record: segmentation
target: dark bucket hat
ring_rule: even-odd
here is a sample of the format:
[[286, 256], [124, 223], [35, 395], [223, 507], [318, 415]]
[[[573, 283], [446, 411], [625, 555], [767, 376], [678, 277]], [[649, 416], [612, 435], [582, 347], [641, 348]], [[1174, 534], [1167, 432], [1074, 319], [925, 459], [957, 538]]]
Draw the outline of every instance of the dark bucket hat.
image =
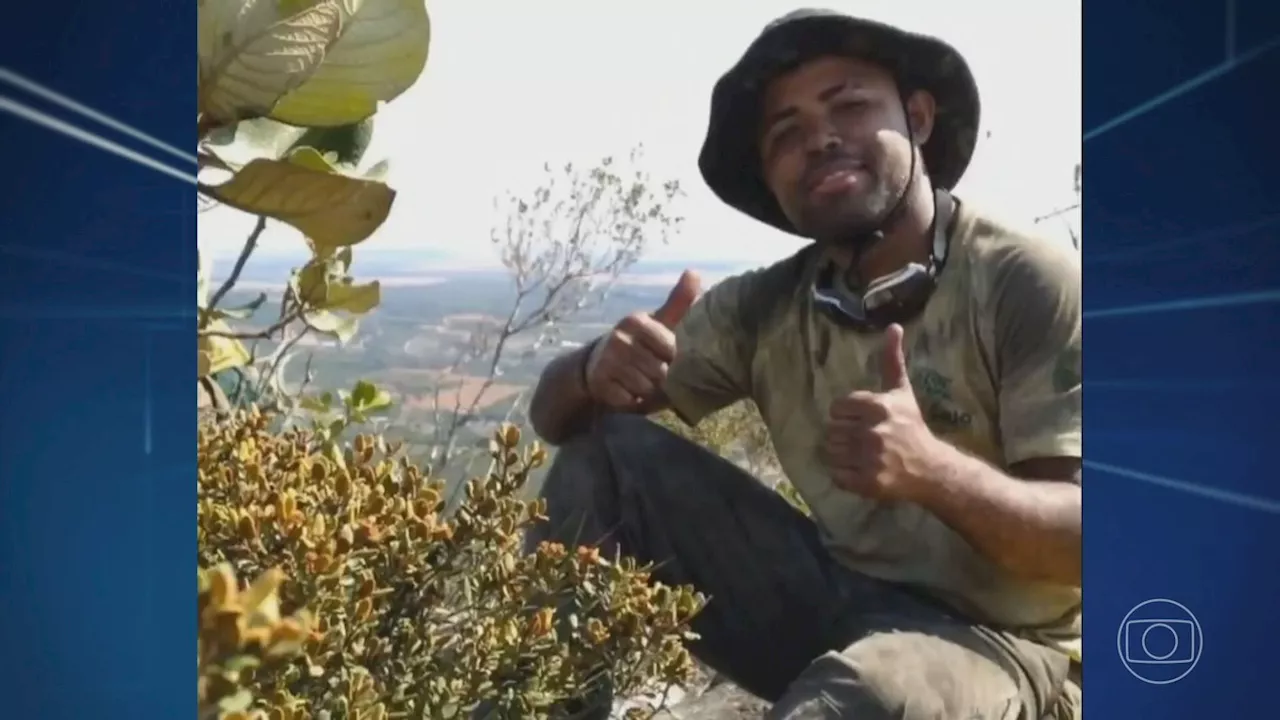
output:
[[970, 163], [978, 134], [980, 103], [976, 83], [966, 61], [954, 47], [938, 38], [912, 33], [878, 22], [825, 10], [804, 9], [792, 12], [770, 23], [734, 66], [717, 81], [712, 94], [709, 128], [699, 158], [699, 167], [707, 184], [721, 200], [750, 216], [786, 232], [795, 233], [761, 177], [757, 132], [763, 92], [769, 81], [809, 60], [828, 55], [855, 57], [885, 67], [905, 91], [926, 90], [935, 98], [937, 108], [933, 133], [921, 151], [933, 187], [949, 190], [955, 186]]

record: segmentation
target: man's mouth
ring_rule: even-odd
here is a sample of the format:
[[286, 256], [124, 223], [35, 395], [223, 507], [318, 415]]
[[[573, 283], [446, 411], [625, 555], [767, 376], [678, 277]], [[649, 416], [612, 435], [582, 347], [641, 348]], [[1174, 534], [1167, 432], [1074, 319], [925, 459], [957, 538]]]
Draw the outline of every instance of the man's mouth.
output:
[[864, 166], [860, 163], [853, 161], [840, 161], [828, 164], [812, 174], [812, 179], [806, 183], [807, 193], [813, 195], [825, 195], [845, 191], [859, 184], [865, 172]]

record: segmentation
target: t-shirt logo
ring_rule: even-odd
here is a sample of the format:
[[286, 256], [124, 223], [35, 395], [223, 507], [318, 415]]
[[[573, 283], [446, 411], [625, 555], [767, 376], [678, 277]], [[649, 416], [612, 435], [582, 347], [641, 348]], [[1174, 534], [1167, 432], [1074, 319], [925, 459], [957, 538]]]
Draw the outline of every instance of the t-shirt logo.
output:
[[911, 382], [923, 415], [927, 423], [935, 432], [950, 433], [966, 431], [973, 425], [973, 415], [965, 411], [953, 398], [951, 379], [930, 368], [924, 367], [910, 368]]

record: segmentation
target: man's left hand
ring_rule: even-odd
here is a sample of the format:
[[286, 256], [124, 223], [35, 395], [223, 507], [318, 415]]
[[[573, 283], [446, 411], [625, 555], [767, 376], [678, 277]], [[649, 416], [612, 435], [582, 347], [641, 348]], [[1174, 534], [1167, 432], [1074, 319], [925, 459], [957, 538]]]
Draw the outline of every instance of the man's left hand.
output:
[[874, 499], [914, 500], [929, 476], [927, 465], [938, 442], [926, 424], [910, 384], [903, 345], [904, 330], [894, 323], [885, 330], [885, 345], [882, 366], [882, 392], [856, 391], [831, 403], [826, 442], [827, 458], [833, 483], [841, 489]]

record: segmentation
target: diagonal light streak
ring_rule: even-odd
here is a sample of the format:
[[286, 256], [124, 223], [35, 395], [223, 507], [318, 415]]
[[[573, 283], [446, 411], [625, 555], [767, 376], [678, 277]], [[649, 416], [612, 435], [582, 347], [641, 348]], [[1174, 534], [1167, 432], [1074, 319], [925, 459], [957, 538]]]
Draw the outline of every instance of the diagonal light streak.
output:
[[91, 269], [103, 270], [186, 284], [191, 282], [190, 278], [97, 258], [88, 257], [42, 248], [36, 248], [0, 243], [0, 254], [46, 261]]
[[1084, 319], [1096, 319], [1125, 316], [1151, 314], [1165, 312], [1177, 312], [1204, 309], [1280, 302], [1280, 290], [1265, 290], [1256, 292], [1183, 299], [1086, 311], [1082, 314]]
[[7, 83], [51, 102], [57, 104], [122, 133], [193, 164], [197, 162], [193, 153], [185, 152], [154, 137], [134, 127], [87, 106], [71, 98], [24, 77], [7, 68], [0, 67], [0, 82]]
[[1107, 390], [1136, 391], [1148, 391], [1164, 393], [1199, 392], [1246, 392], [1253, 394], [1280, 389], [1280, 383], [1268, 378], [1248, 377], [1237, 377], [1221, 379], [1211, 379], [1199, 377], [1182, 379], [1178, 378], [1160, 379], [1139, 378], [1131, 379], [1085, 379], [1083, 387]]
[[0, 112], [6, 112], [33, 123], [106, 151], [143, 166], [174, 178], [194, 185], [198, 182], [195, 174], [187, 174], [120, 144], [89, 132], [48, 114], [28, 107], [0, 95]]
[[1087, 142], [1165, 105], [1172, 101], [1184, 96], [1233, 70], [1262, 56], [1274, 49], [1280, 48], [1280, 37], [1276, 37], [1257, 46], [1247, 52], [1223, 61], [1195, 76], [1118, 115], [1083, 134], [1083, 141]]
[[1274, 514], [1280, 514], [1280, 501], [1259, 497], [1224, 489], [1209, 487], [1185, 481], [1168, 478], [1144, 472], [1107, 464], [1086, 460], [1082, 462], [1085, 468], [1124, 478], [1138, 481], [1192, 495], [1246, 508]]
[[1236, 239], [1270, 227], [1280, 224], [1280, 212], [1242, 223], [1218, 227], [1193, 235], [1181, 237], [1176, 239], [1138, 245], [1109, 252], [1100, 252], [1087, 255], [1082, 262], [1086, 265], [1128, 260], [1146, 260], [1155, 252], [1165, 253], [1171, 249], [1188, 247]]

